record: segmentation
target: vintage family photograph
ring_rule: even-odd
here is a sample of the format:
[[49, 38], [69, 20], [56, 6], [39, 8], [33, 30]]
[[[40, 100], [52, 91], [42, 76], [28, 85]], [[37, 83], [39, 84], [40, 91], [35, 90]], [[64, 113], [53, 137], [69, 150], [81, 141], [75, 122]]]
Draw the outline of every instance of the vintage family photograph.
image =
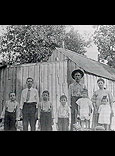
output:
[[0, 25], [0, 131], [115, 131], [115, 25]]

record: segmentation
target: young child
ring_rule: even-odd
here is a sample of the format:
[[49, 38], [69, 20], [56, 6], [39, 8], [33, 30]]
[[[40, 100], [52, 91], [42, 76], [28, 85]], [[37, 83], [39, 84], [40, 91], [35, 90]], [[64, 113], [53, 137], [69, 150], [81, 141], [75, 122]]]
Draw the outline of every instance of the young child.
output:
[[4, 107], [2, 112], [1, 117], [4, 121], [4, 130], [7, 131], [15, 131], [17, 130], [16, 126], [17, 128], [17, 123], [20, 118], [20, 113], [19, 104], [16, 100], [16, 96], [14, 92], [10, 92], [12, 93], [9, 93], [9, 99], [10, 100], [6, 101], [6, 103]]
[[110, 118], [111, 110], [109, 102], [108, 104], [108, 100], [107, 96], [103, 96], [102, 100], [101, 101], [101, 105], [100, 105], [98, 110], [99, 116], [98, 123], [105, 128], [105, 130], [109, 131], [107, 130], [109, 130], [110, 122]]
[[91, 101], [88, 97], [88, 90], [86, 89], [85, 88], [82, 92], [82, 98], [78, 99], [76, 102], [78, 106], [78, 114], [77, 112], [78, 115], [76, 116], [80, 118], [81, 127], [84, 129], [84, 128], [89, 129], [90, 129], [90, 122], [91, 114], [93, 111], [93, 106]]
[[45, 90], [44, 92], [43, 90], [42, 97], [42, 101], [40, 102], [38, 108], [39, 106], [38, 111], [38, 123], [40, 126], [40, 130], [43, 131], [52, 131], [53, 119], [54, 119], [53, 106], [51, 102], [49, 100], [49, 91]]
[[115, 131], [115, 98], [113, 98], [113, 102], [112, 106], [113, 114], [112, 118], [111, 125], [110, 129], [113, 131]]
[[64, 95], [63, 94], [60, 98], [60, 105], [57, 112], [57, 124], [56, 122], [57, 126], [57, 129], [60, 131], [69, 131], [70, 129], [70, 122], [71, 116], [70, 118], [71, 113], [70, 112], [70, 108], [67, 103], [67, 97]]

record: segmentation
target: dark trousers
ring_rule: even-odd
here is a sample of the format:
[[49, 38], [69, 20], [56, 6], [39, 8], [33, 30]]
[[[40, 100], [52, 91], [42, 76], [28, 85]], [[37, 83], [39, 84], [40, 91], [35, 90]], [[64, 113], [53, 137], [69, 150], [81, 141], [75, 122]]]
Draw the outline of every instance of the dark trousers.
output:
[[16, 131], [16, 112], [11, 112], [5, 111], [4, 125], [4, 130], [7, 131]]
[[45, 112], [41, 111], [40, 116], [40, 123], [41, 131], [52, 131], [52, 119], [51, 112]]
[[76, 103], [76, 101], [80, 98], [82, 97], [80, 97], [72, 96], [71, 99], [71, 131], [73, 131], [73, 124], [75, 124], [76, 120], [76, 112], [78, 111], [78, 107]]
[[58, 118], [58, 130], [61, 131], [68, 131], [69, 129], [69, 118]]
[[23, 110], [22, 109], [23, 117], [23, 129], [24, 131], [28, 131], [28, 126], [30, 123], [31, 131], [35, 131], [35, 119], [36, 107], [36, 103], [34, 102], [32, 103], [24, 103]]

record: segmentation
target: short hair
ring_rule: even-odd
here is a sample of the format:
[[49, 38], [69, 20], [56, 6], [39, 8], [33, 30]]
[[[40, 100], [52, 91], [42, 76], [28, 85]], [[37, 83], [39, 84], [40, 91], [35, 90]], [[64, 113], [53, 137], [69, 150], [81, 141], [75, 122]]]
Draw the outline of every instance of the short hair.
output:
[[100, 78], [97, 80], [97, 84], [99, 81], [103, 81], [101, 82], [105, 83], [104, 79]]
[[67, 96], [65, 95], [61, 95], [60, 98], [60, 100], [64, 98], [67, 100]]
[[28, 79], [31, 79], [33, 83], [33, 78], [32, 77], [28, 77], [26, 80], [27, 83]]
[[49, 91], [48, 90], [44, 90], [42, 93], [42, 94], [47, 93], [49, 97]]
[[10, 94], [14, 93], [16, 97], [16, 92], [12, 91], [9, 93], [9, 98], [10, 96]]
[[83, 92], [88, 93], [88, 89], [84, 88], [81, 93], [85, 93]]

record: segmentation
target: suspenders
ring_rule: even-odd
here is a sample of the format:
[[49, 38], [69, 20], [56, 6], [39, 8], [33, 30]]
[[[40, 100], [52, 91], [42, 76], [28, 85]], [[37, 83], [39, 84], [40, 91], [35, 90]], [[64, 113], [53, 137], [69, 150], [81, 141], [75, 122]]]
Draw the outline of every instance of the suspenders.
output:
[[[16, 111], [16, 107], [18, 106], [15, 106], [13, 112], [10, 113], [15, 113]], [[5, 110], [8, 111], [8, 107], [9, 106], [7, 105]], [[8, 101], [8, 104], [9, 104], [10, 101]]]

